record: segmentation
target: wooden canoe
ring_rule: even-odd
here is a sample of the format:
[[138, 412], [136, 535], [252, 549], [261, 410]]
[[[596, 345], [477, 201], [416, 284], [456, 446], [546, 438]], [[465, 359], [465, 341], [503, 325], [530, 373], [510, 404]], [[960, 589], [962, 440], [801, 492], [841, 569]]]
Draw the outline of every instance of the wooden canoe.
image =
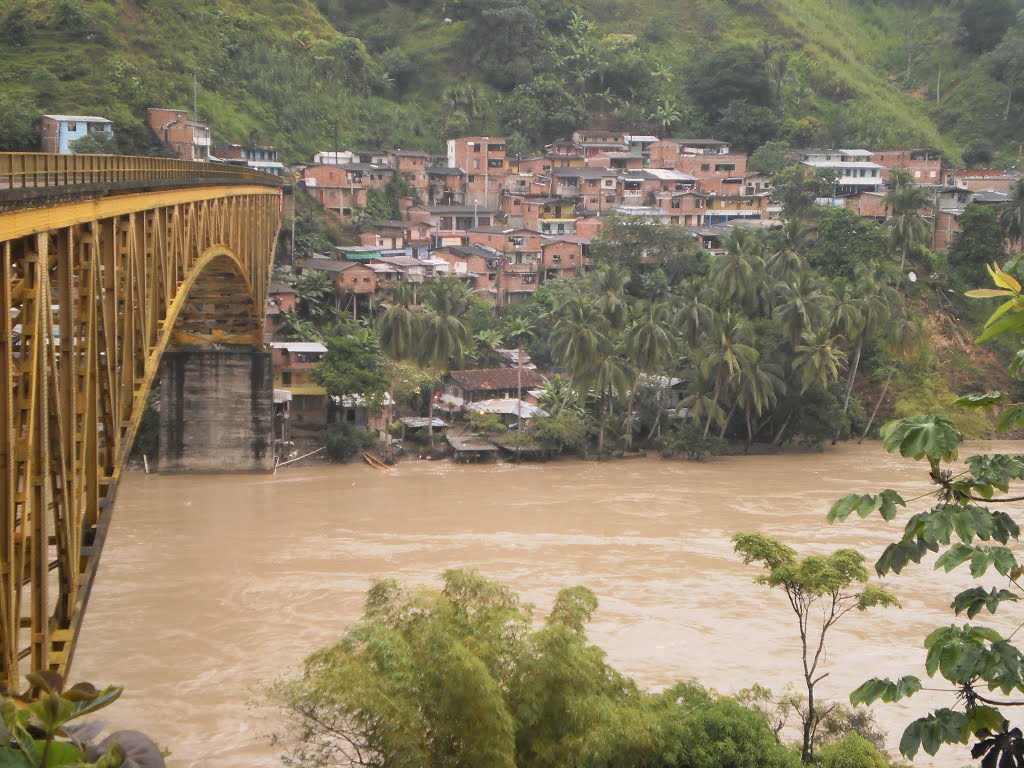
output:
[[380, 470], [387, 470], [391, 467], [379, 457], [369, 452], [362, 452], [362, 456], [365, 462], [370, 465], [370, 466]]

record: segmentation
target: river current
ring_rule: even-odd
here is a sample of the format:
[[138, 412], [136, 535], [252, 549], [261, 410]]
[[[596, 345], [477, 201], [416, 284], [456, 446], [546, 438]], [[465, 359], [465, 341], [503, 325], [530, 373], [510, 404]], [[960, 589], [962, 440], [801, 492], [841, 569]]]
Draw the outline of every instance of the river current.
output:
[[[471, 566], [508, 584], [543, 614], [561, 587], [582, 583], [597, 592], [601, 604], [588, 633], [618, 669], [654, 689], [691, 677], [726, 694], [757, 681], [778, 690], [800, 683], [800, 663], [795, 619], [783, 595], [753, 584], [758, 571], [739, 562], [728, 539], [737, 530], [765, 530], [805, 553], [857, 546], [873, 561], [902, 528], [874, 518], [829, 526], [824, 516], [832, 501], [848, 493], [895, 488], [908, 499], [930, 491], [923, 465], [887, 455], [876, 444], [834, 446], [821, 453], [719, 458], [705, 463], [672, 462], [651, 458], [598, 463], [573, 460], [520, 466], [406, 462], [385, 473], [361, 464], [280, 469], [277, 475], [149, 475], [133, 472], [125, 476], [76, 655], [73, 678], [127, 686], [123, 699], [103, 714], [112, 726], [141, 728], [172, 751], [170, 765], [228, 768], [278, 765], [278, 751], [266, 742], [274, 721], [251, 705], [260, 684], [292, 671], [307, 653], [336, 640], [361, 613], [364, 594], [373, 578], [396, 577], [406, 582], [434, 582], [446, 567]], [[971, 581], [965, 568], [948, 575], [927, 565], [888, 581], [904, 608], [850, 614], [832, 631], [819, 696], [842, 699], [867, 676], [924, 675], [922, 641], [930, 629], [952, 622], [951, 595]], [[874, 709], [894, 748], [905, 725], [934, 706], [953, 706], [949, 695], [922, 693], [907, 702]], [[966, 750], [946, 749], [933, 759], [920, 755], [914, 766], [961, 766], [970, 761]], [[960, 454], [1021, 450], [1015, 442], [966, 445]], [[993, 625], [1008, 632], [1011, 612]]]

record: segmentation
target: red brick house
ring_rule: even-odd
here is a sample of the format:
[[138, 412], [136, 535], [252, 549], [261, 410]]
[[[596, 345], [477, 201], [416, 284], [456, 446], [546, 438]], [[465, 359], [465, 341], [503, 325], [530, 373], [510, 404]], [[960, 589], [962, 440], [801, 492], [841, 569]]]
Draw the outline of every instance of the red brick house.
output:
[[584, 270], [588, 260], [585, 255], [589, 245], [589, 239], [570, 235], [546, 239], [542, 246], [542, 256], [543, 276], [545, 280], [578, 273]]
[[197, 161], [208, 161], [210, 156], [211, 138], [209, 125], [191, 119], [188, 112], [181, 110], [158, 108], [148, 108], [147, 113], [147, 124], [162, 144], [173, 152], [178, 159]]
[[466, 173], [465, 200], [466, 204], [474, 202], [485, 208], [497, 208], [503, 180], [507, 171], [506, 140], [502, 138], [476, 136], [452, 139], [447, 141], [447, 166], [463, 169]]
[[882, 177], [888, 182], [891, 177], [891, 171], [896, 170], [908, 171], [916, 184], [931, 185], [939, 185], [943, 183], [942, 166], [942, 156], [939, 150], [925, 148], [921, 149], [897, 150], [884, 150], [875, 154], [874, 161], [887, 168]]
[[397, 149], [386, 151], [393, 169], [416, 190], [421, 193], [421, 198], [426, 199], [429, 189], [429, 179], [427, 173], [429, 155], [424, 152]]

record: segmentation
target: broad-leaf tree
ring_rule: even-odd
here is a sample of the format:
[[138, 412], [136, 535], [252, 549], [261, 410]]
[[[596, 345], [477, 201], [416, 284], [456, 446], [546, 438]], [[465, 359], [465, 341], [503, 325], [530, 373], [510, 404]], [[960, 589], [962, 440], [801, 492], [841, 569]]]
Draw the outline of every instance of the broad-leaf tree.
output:
[[825, 660], [827, 634], [834, 625], [851, 611], [899, 605], [895, 596], [880, 586], [869, 582], [869, 573], [864, 564], [864, 556], [853, 549], [840, 549], [829, 555], [813, 555], [800, 558], [793, 549], [771, 537], [755, 532], [734, 534], [734, 548], [746, 564], [758, 564], [765, 570], [756, 583], [781, 590], [785, 595], [797, 619], [801, 648], [802, 673], [806, 694], [806, 707], [802, 712], [802, 735], [801, 758], [805, 764], [813, 763], [816, 731], [824, 714], [815, 700], [815, 687], [828, 673], [821, 670]]
[[[1024, 655], [1014, 642], [1014, 633], [1006, 635], [985, 623], [986, 616], [1014, 611], [1024, 589], [1017, 583], [1023, 572], [1015, 551], [1021, 530], [1013, 512], [1024, 496], [1012, 495], [1012, 483], [1024, 479], [1024, 460], [1004, 454], [971, 456], [961, 463], [958, 449], [963, 437], [951, 420], [928, 415], [901, 419], [887, 424], [882, 431], [884, 449], [926, 463], [927, 475], [936, 488], [930, 506], [907, 519], [902, 535], [885, 549], [875, 566], [878, 575], [897, 574], [935, 553], [933, 568], [948, 571], [966, 567], [976, 580], [990, 574], [986, 582], [954, 595], [949, 606], [957, 616], [964, 615], [968, 622], [936, 628], [924, 639], [926, 675], [944, 679], [948, 688], [950, 704], [912, 722], [901, 737], [900, 750], [909, 759], [922, 750], [934, 756], [944, 744], [973, 742], [972, 757], [981, 759], [982, 767], [1024, 765], [1024, 736], [1012, 720], [1018, 717], [1016, 707], [1024, 705]], [[1024, 299], [1019, 282], [995, 265], [988, 268], [996, 287], [967, 292], [977, 298], [1001, 298], [1003, 302], [987, 322], [980, 341], [1024, 328]], [[854, 513], [864, 518], [877, 512], [887, 521], [892, 521], [915, 500], [906, 500], [888, 488], [877, 494], [854, 494], [835, 502], [828, 515], [830, 521], [843, 520]], [[910, 674], [898, 679], [872, 678], [850, 694], [852, 703], [893, 702], [912, 695], [923, 686], [919, 678]], [[952, 405], [962, 408], [1001, 408], [1000, 430], [1013, 428], [1024, 422], [1024, 406], [1000, 392], [963, 396]], [[1024, 352], [1019, 350], [1010, 366], [1012, 375], [1021, 378]], [[991, 586], [993, 575], [1001, 583]]]

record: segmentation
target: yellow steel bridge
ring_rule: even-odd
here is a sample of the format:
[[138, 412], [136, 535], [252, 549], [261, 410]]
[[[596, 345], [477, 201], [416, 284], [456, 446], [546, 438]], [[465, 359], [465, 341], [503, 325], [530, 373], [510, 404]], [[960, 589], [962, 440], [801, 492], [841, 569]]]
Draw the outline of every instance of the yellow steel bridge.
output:
[[28, 670], [68, 671], [111, 517], [114, 495], [162, 354], [170, 342], [260, 344], [267, 283], [281, 218], [284, 183], [275, 177], [234, 166], [136, 157], [0, 153], [0, 431], [0, 688], [18, 691]]

